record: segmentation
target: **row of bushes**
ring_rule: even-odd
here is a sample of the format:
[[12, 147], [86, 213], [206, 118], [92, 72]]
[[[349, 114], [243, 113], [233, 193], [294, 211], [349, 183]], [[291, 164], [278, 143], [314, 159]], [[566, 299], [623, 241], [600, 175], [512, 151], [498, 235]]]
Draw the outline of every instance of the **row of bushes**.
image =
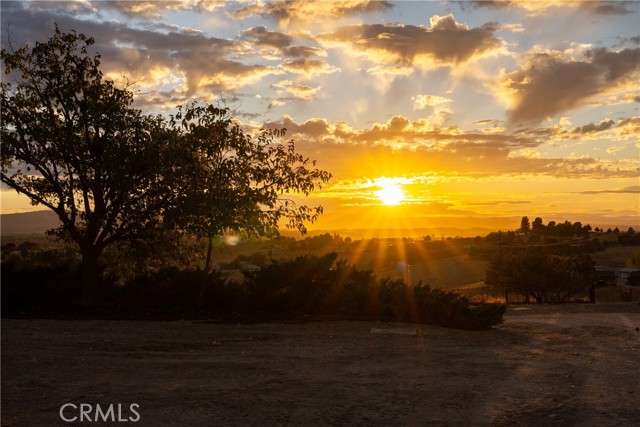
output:
[[372, 272], [359, 270], [343, 261], [336, 261], [336, 253], [331, 253], [320, 257], [305, 256], [286, 261], [272, 263], [256, 272], [246, 273], [247, 278], [246, 289], [255, 308], [278, 313], [288, 313], [292, 315], [335, 315], [417, 322], [449, 327], [468, 329], [486, 329], [502, 322], [505, 305], [473, 305], [467, 298], [455, 293], [432, 288], [426, 284], [409, 285], [398, 279], [394, 280], [389, 278], [378, 279]]
[[9, 265], [2, 269], [2, 308], [5, 315], [21, 313], [46, 314], [70, 314], [79, 313], [126, 317], [162, 317], [191, 316], [220, 317], [235, 321], [245, 319], [277, 319], [332, 318], [371, 319], [415, 322], [466, 329], [487, 329], [502, 322], [505, 305], [474, 305], [463, 296], [421, 284], [410, 286], [401, 280], [379, 279], [370, 271], [359, 270], [338, 259], [334, 252], [323, 256], [305, 256], [283, 261], [272, 262], [255, 271], [245, 272], [245, 280], [240, 283], [227, 280], [219, 272], [206, 275], [202, 271], [170, 268], [137, 276], [121, 287], [104, 280], [99, 295], [100, 304], [90, 313], [81, 312], [77, 270], [72, 264], [56, 263], [51, 265], [39, 264], [32, 268], [23, 262], [20, 268]]

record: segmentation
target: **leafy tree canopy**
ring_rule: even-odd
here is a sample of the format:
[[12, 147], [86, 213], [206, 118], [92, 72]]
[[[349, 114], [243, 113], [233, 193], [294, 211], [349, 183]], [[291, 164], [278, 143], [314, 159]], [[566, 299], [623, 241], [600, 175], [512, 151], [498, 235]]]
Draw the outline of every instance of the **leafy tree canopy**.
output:
[[289, 227], [305, 231], [305, 222], [315, 220], [323, 210], [296, 204], [286, 195], [294, 191], [306, 195], [331, 177], [328, 172], [312, 168], [313, 162], [297, 153], [293, 143], [275, 144], [274, 139], [284, 136], [284, 130], [262, 130], [255, 139], [246, 134], [227, 108], [190, 104], [169, 118], [148, 116], [133, 108], [133, 93], [105, 79], [100, 68], [100, 54], [91, 55], [88, 50], [95, 40], [75, 32], [63, 33], [57, 28], [49, 41], [0, 53], [7, 80], [0, 85], [2, 151], [0, 176], [3, 183], [30, 198], [33, 204], [46, 206], [57, 214], [62, 224], [57, 234], [76, 243], [82, 252], [82, 279], [89, 295], [96, 290], [99, 257], [108, 245], [152, 240], [162, 231], [173, 230], [211, 237], [225, 230], [241, 230], [254, 235], [264, 235], [275, 231], [281, 219], [286, 219]]

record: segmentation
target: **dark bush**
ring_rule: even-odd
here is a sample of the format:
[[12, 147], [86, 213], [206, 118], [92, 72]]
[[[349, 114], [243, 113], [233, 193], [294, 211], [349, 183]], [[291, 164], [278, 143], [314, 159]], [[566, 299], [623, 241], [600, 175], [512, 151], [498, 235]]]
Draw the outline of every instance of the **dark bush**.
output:
[[78, 258], [75, 251], [64, 249], [38, 251], [36, 246], [22, 244], [17, 251], [3, 253], [1, 273], [2, 287], [2, 311], [4, 315], [21, 312], [66, 310], [79, 296], [79, 289]]
[[80, 305], [81, 297], [77, 253], [57, 250], [37, 251], [28, 250], [11, 252], [4, 257], [2, 268], [2, 306], [4, 315], [14, 313], [104, 315], [111, 317], [138, 317], [215, 316], [237, 319], [298, 319], [308, 316], [324, 316], [344, 318], [418, 322], [442, 326], [469, 329], [486, 329], [502, 322], [505, 306], [499, 305], [474, 306], [465, 298], [455, 293], [431, 288], [427, 285], [409, 286], [401, 280], [387, 278], [379, 279], [370, 271], [361, 271], [343, 261], [338, 261], [335, 252], [321, 256], [303, 256], [284, 261], [272, 262], [255, 271], [246, 271], [244, 283], [229, 282], [220, 272], [206, 275], [201, 271], [166, 267], [152, 272], [140, 273], [119, 286], [105, 272], [100, 288], [97, 307], [91, 312]]
[[472, 305], [468, 299], [456, 293], [431, 288], [427, 285], [408, 286], [402, 280], [378, 279], [369, 271], [360, 271], [342, 261], [336, 263], [337, 254], [332, 253], [321, 257], [305, 256], [286, 261], [275, 262], [255, 273], [247, 273], [247, 296], [253, 310], [276, 313], [280, 316], [323, 315], [348, 315], [361, 318], [419, 322], [434, 325], [467, 329], [487, 329], [501, 323], [506, 306], [498, 304]]
[[291, 314], [308, 314], [316, 312], [322, 305], [323, 300], [330, 292], [332, 280], [335, 276], [332, 267], [336, 259], [337, 255], [333, 253], [321, 257], [313, 256], [303, 256], [282, 262], [274, 262], [256, 272], [246, 272], [247, 281], [246, 285], [250, 303], [254, 309]]

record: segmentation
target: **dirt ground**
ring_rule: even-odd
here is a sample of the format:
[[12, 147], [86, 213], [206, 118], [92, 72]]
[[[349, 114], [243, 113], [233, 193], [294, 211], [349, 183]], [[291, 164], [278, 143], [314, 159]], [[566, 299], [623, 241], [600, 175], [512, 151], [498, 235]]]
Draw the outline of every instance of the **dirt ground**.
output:
[[[125, 419], [130, 404], [137, 403], [141, 420], [124, 424], [159, 427], [188, 426], [610, 426], [640, 426], [640, 306], [636, 303], [616, 304], [510, 307], [502, 326], [483, 332], [463, 331], [420, 325], [344, 321], [283, 324], [224, 325], [187, 321], [164, 322], [124, 321], [2, 320], [2, 426], [49, 426], [81, 425], [61, 421], [59, 413], [63, 404], [122, 405]], [[83, 425], [118, 425], [114, 423], [91, 422]], [[68, 418], [75, 414], [70, 408], [65, 414]]]

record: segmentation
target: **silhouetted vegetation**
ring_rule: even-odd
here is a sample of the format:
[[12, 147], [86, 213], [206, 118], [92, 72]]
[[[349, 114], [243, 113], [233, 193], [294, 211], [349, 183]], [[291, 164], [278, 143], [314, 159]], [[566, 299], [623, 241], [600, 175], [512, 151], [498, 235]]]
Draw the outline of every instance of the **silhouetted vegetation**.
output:
[[[287, 194], [308, 195], [332, 176], [298, 153], [293, 142], [277, 143], [286, 134], [284, 129], [263, 130], [248, 136], [227, 107], [190, 103], [169, 117], [145, 115], [133, 108], [133, 93], [103, 78], [99, 55], [88, 54], [94, 39], [72, 32], [64, 34], [57, 29], [47, 42], [1, 54], [5, 73], [12, 77], [1, 84], [2, 182], [56, 213], [62, 225], [50, 233], [76, 246], [45, 249], [29, 242], [2, 246], [2, 313], [72, 313], [88, 301], [103, 313], [142, 316], [188, 315], [255, 316], [302, 318], [306, 316], [340, 316], [410, 321], [470, 329], [486, 329], [501, 322], [504, 305], [474, 305], [461, 295], [406, 280], [377, 277], [370, 266], [351, 265], [331, 251], [350, 250], [372, 265], [395, 245], [402, 247], [393, 263], [405, 274], [411, 264], [468, 254], [494, 258], [487, 271], [487, 283], [507, 296], [510, 291], [540, 302], [564, 302], [593, 284], [593, 264], [586, 254], [606, 249], [608, 245], [639, 245], [640, 237], [631, 227], [625, 234], [618, 229], [604, 231], [578, 222], [544, 223], [542, 219], [523, 217], [519, 229], [472, 239], [435, 239], [428, 235], [421, 239], [352, 241], [330, 233], [301, 240], [282, 238], [267, 252], [242, 253], [229, 263], [213, 264], [214, 251], [223, 235], [247, 239], [278, 236], [280, 223], [303, 234], [322, 212], [322, 208], [296, 204]], [[275, 246], [306, 255], [283, 259], [272, 256]], [[229, 272], [245, 275], [239, 280], [231, 280]]]
[[[168, 267], [145, 273], [140, 272], [121, 286], [111, 281], [108, 274], [103, 274], [98, 289], [99, 302], [90, 315], [97, 315], [144, 318], [189, 317], [211, 317], [233, 321], [278, 319], [283, 320], [294, 319], [298, 320], [328, 318], [408, 321], [466, 329], [487, 329], [502, 322], [505, 306], [498, 304], [474, 305], [466, 298], [456, 293], [432, 288], [421, 283], [412, 286], [399, 279], [379, 278], [369, 270], [360, 270], [337, 258], [336, 252], [320, 256], [301, 256], [286, 260], [269, 262], [259, 255], [237, 257], [233, 264], [240, 269], [243, 262], [262, 264], [262, 269], [244, 271], [244, 280], [234, 281], [217, 272], [207, 274], [202, 294], [202, 271]], [[79, 254], [72, 250], [21, 252], [19, 246], [3, 251], [2, 287], [2, 309], [4, 315], [35, 314], [58, 315], [88, 315], [78, 303], [80, 297]]]
[[132, 107], [134, 95], [127, 87], [119, 88], [104, 76], [100, 66], [100, 56], [88, 53], [95, 40], [73, 31], [64, 34], [56, 27], [54, 35], [45, 42], [0, 53], [5, 74], [11, 75], [0, 86], [2, 151], [1, 179], [6, 185], [30, 198], [33, 204], [51, 209], [61, 221], [61, 227], [52, 233], [77, 245], [81, 255], [81, 280], [87, 305], [96, 301], [99, 265], [106, 249], [114, 246], [148, 244], [162, 245], [171, 237], [184, 233], [210, 239], [204, 272], [209, 273], [214, 238], [226, 231], [262, 236], [276, 234], [281, 219], [287, 220], [285, 226], [304, 231], [306, 222], [313, 222], [322, 212], [322, 208], [296, 204], [282, 195], [294, 192], [306, 195], [331, 177], [328, 172], [314, 168], [314, 162], [297, 153], [293, 141], [283, 144], [274, 141], [284, 136], [285, 129], [262, 130], [253, 139], [233, 119], [229, 108], [190, 103], [169, 117], [145, 115]]
[[549, 302], [565, 302], [576, 295], [584, 292], [594, 285], [596, 279], [595, 274], [594, 263], [588, 255], [557, 256], [541, 250], [533, 250], [528, 252], [503, 254], [493, 259], [487, 269], [485, 283], [495, 291], [504, 295], [507, 302], [509, 293], [521, 294], [528, 302], [531, 297], [538, 303]]

